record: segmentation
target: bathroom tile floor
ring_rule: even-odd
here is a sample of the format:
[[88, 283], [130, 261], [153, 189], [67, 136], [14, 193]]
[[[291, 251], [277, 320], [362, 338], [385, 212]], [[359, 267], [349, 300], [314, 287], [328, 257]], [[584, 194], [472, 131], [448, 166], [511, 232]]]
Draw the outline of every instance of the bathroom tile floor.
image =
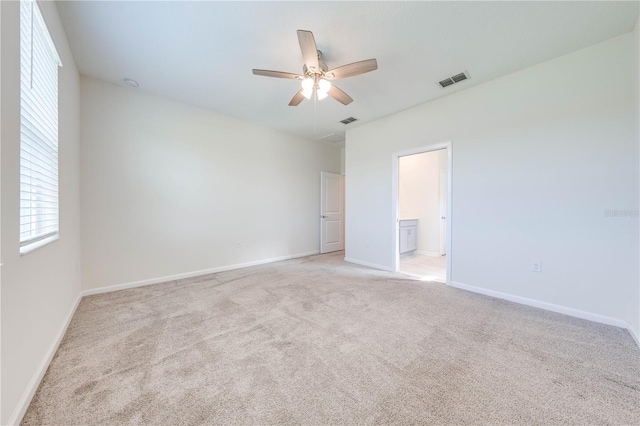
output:
[[400, 255], [400, 266], [399, 270], [401, 273], [415, 277], [425, 281], [431, 281], [446, 282], [446, 256], [437, 256], [439, 257], [424, 255], [413, 252]]

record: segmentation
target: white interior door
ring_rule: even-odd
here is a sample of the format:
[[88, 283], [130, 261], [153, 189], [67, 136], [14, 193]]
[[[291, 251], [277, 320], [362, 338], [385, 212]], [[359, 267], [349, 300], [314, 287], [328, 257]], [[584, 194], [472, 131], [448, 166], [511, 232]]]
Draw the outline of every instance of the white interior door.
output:
[[321, 172], [321, 244], [320, 253], [326, 253], [344, 249], [344, 178], [342, 175], [325, 172]]
[[446, 255], [446, 233], [447, 225], [446, 227], [447, 215], [447, 172], [443, 170], [440, 170], [439, 181], [439, 200], [440, 222], [440, 255]]

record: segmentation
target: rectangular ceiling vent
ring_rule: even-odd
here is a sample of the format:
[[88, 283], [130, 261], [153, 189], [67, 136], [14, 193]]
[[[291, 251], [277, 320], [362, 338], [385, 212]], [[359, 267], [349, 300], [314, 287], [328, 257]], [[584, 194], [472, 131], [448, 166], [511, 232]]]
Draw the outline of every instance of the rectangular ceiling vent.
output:
[[442, 88], [461, 82], [470, 78], [469, 74], [466, 72], [464, 72], [445, 79], [439, 82], [439, 84]]
[[347, 118], [340, 121], [340, 122], [346, 125], [351, 123], [357, 121], [357, 119], [353, 117], [349, 117]]
[[345, 137], [337, 134], [330, 134], [320, 138], [322, 140], [329, 143], [339, 143], [345, 141]]

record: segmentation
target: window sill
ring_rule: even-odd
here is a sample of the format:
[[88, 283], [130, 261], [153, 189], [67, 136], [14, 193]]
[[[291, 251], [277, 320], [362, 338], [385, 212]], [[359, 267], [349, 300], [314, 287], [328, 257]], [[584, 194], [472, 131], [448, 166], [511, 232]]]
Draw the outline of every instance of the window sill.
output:
[[48, 244], [56, 241], [59, 239], [59, 235], [57, 234], [24, 246], [20, 247], [20, 255], [22, 256], [32, 252]]

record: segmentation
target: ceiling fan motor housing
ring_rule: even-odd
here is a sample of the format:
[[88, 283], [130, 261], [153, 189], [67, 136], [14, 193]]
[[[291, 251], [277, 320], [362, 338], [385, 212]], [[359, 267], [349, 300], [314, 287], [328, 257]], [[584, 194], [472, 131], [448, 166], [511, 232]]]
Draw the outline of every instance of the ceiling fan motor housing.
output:
[[308, 69], [306, 63], [303, 67], [303, 73], [306, 77], [310, 77], [313, 78], [316, 76], [320, 77], [318, 78], [323, 78], [325, 73], [328, 71], [328, 67], [326, 63], [322, 61], [321, 60], [322, 56], [322, 52], [319, 50], [317, 50], [318, 54], [318, 58], [319, 70], [312, 71]]

